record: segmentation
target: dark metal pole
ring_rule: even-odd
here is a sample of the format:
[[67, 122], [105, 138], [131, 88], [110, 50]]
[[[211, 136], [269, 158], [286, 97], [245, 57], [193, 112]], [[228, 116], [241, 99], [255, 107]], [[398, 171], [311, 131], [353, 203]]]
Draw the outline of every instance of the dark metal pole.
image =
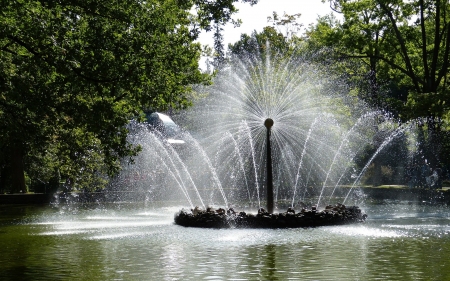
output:
[[267, 150], [266, 171], [267, 195], [267, 210], [269, 213], [273, 213], [274, 205], [273, 184], [272, 162], [271, 153], [271, 147], [270, 140], [271, 128], [275, 122], [271, 119], [269, 118], [265, 120], [264, 124], [267, 129]]

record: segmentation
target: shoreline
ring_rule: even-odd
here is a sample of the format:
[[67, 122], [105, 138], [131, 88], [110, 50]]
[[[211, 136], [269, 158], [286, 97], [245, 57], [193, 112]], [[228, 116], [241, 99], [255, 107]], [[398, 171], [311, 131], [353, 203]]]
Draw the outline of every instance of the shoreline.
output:
[[[56, 200], [60, 202], [134, 202], [140, 202], [146, 200], [146, 194], [143, 192], [126, 191], [120, 192], [105, 192], [77, 193], [79, 192], [53, 194], [47, 193], [29, 193], [7, 194], [0, 194], [0, 205], [17, 204], [48, 204]], [[410, 188], [405, 186], [393, 185], [388, 186], [387, 185], [375, 187], [363, 187], [359, 188], [367, 199], [378, 200], [394, 200], [430, 203], [445, 204], [450, 205], [450, 188], [446, 187], [439, 189], [432, 189]], [[349, 187], [339, 187], [344, 190]]]

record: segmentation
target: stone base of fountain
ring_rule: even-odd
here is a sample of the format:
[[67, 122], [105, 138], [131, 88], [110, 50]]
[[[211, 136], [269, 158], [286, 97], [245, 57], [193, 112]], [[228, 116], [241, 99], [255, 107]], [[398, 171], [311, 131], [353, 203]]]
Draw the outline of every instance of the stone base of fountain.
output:
[[362, 213], [360, 208], [356, 206], [347, 207], [341, 204], [334, 206], [327, 206], [325, 210], [319, 211], [314, 207], [307, 209], [303, 208], [301, 211], [296, 213], [294, 209], [289, 207], [285, 213], [276, 213], [270, 214], [261, 207], [256, 215], [243, 212], [235, 212], [232, 208], [226, 211], [222, 208], [215, 210], [209, 207], [206, 211], [197, 207], [192, 210], [187, 210], [183, 209], [175, 214], [175, 223], [182, 226], [189, 227], [214, 228], [289, 228], [312, 227], [363, 223], [368, 215]]

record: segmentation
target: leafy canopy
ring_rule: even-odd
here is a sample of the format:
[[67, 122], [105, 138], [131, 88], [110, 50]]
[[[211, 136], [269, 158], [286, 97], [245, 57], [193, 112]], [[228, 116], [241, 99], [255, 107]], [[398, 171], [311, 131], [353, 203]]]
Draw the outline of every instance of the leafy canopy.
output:
[[[435, 117], [440, 118], [448, 109], [448, 103], [449, 93], [447, 85], [449, 66], [450, 44], [450, 27], [449, 23], [450, 11], [450, 4], [446, 1], [439, 1], [419, 0], [411, 1], [361, 0], [357, 1], [337, 0], [330, 0], [330, 6], [343, 15], [342, 23], [329, 16], [323, 18], [308, 31], [309, 41], [313, 46], [320, 47], [326, 46], [334, 48], [336, 56], [340, 59], [347, 59], [358, 60], [365, 65], [366, 76], [371, 84], [371, 98], [375, 104], [388, 107], [399, 112], [401, 117], [405, 119], [421, 117]], [[384, 83], [387, 83], [392, 95], [388, 96], [380, 95]]]
[[35, 1], [3, 1], [0, 6], [0, 135], [2, 176], [9, 169], [14, 172], [13, 185], [16, 190], [23, 189], [23, 170], [47, 181], [51, 175], [58, 174], [72, 184], [86, 185], [91, 183], [92, 174], [112, 174], [118, 170], [119, 158], [136, 154], [140, 148], [130, 146], [126, 141], [127, 131], [125, 126], [132, 117], [139, 116], [142, 109], [151, 108], [161, 110], [187, 107], [190, 103], [188, 97], [192, 90], [191, 85], [210, 83], [210, 77], [199, 70], [198, 63], [202, 47], [195, 42], [201, 30], [210, 30], [213, 23], [226, 23], [236, 11], [233, 0], [208, 1], [204, 0], [160, 0], [138, 1], [133, 0], [115, 1], [101, 0]]

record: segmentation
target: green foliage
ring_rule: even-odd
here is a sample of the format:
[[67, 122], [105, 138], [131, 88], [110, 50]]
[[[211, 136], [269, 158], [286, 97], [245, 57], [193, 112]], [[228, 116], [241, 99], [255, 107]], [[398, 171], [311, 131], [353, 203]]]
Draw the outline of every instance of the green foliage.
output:
[[[334, 49], [336, 56], [341, 59], [360, 60], [364, 68], [362, 72], [370, 75], [361, 75], [361, 79], [368, 78], [370, 82], [369, 95], [365, 98], [375, 105], [383, 107], [396, 112], [405, 119], [430, 116], [439, 117], [449, 108], [445, 103], [429, 100], [423, 103], [426, 99], [433, 99], [437, 97], [427, 93], [438, 93], [439, 97], [446, 99], [447, 93], [446, 80], [448, 76], [448, 65], [450, 50], [449, 32], [450, 28], [449, 24], [450, 6], [448, 1], [402, 1], [362, 0], [358, 1], [332, 0], [329, 4], [345, 17], [342, 23], [329, 16], [322, 18], [317, 25], [311, 27], [308, 32], [309, 43], [315, 48], [327, 46]], [[405, 91], [410, 94], [396, 95]], [[439, 102], [439, 106], [429, 106]], [[422, 103], [424, 108], [419, 108]]]
[[277, 30], [273, 27], [266, 26], [268, 27], [264, 27], [262, 32], [258, 34], [255, 30], [251, 35], [243, 34], [238, 42], [229, 45], [229, 50], [232, 55], [238, 56], [246, 56], [250, 55], [264, 56], [267, 54], [283, 54], [288, 52], [289, 48], [289, 43], [286, 37], [282, 33], [275, 31]]
[[[443, 119], [448, 116], [449, 102], [448, 86], [450, 50], [450, 4], [446, 1], [417, 0], [413, 1], [361, 0], [356, 1], [338, 0], [330, 0], [330, 6], [343, 16], [343, 22], [338, 21], [332, 16], [323, 17], [307, 31], [307, 42], [311, 48], [329, 48], [333, 58], [341, 62], [335, 68], [342, 67], [351, 77], [349, 81], [353, 81], [359, 96], [373, 106], [392, 112], [403, 120], [424, 120], [428, 133], [425, 139], [427, 149], [420, 152], [434, 166], [439, 165], [443, 139]], [[348, 71], [348, 61], [355, 62], [360, 66], [354, 73]]]
[[299, 23], [298, 20], [301, 16], [301, 14], [300, 13], [292, 15], [288, 14], [285, 11], [282, 17], [280, 17], [277, 12], [273, 12], [272, 16], [268, 18], [268, 22], [272, 22], [273, 27], [277, 29], [277, 31], [283, 34], [287, 39], [287, 40], [291, 40], [297, 37], [297, 33], [300, 32], [300, 31], [303, 26], [303, 24]]
[[254, 56], [264, 58], [266, 56], [276, 56], [280, 58], [289, 58], [289, 59], [297, 53], [301, 52], [302, 38], [298, 37], [297, 34], [303, 25], [298, 22], [301, 14], [290, 15], [285, 12], [282, 17], [275, 12], [274, 11], [272, 16], [268, 17], [268, 23], [272, 23], [272, 26], [267, 26], [263, 28], [262, 32], [253, 31], [251, 35], [245, 34], [241, 34], [240, 40], [228, 46], [230, 58], [234, 58], [245, 59]]
[[[209, 83], [209, 76], [200, 72], [198, 64], [201, 51], [201, 45], [195, 42], [201, 29], [210, 29], [212, 22], [225, 23], [236, 10], [233, 5], [234, 0], [214, 1], [193, 0], [107, 1], [88, 1], [70, 0], [66, 1], [7, 1], [0, 4], [0, 116], [1, 176], [5, 179], [7, 169], [18, 170], [23, 168], [12, 164], [11, 157], [21, 154], [20, 161], [29, 174], [46, 182], [59, 175], [74, 187], [95, 188], [102, 185], [104, 176], [118, 171], [120, 158], [138, 153], [140, 148], [128, 145], [126, 125], [132, 116], [138, 116], [142, 109], [153, 108], [160, 110], [190, 106], [191, 85]], [[21, 187], [13, 180], [13, 192]]]
[[449, 99], [448, 93], [444, 92], [434, 93], [421, 93], [419, 94], [413, 91], [410, 91], [406, 105], [409, 110], [403, 114], [408, 117], [421, 116], [444, 116], [444, 112], [448, 110], [448, 106], [446, 103]]

